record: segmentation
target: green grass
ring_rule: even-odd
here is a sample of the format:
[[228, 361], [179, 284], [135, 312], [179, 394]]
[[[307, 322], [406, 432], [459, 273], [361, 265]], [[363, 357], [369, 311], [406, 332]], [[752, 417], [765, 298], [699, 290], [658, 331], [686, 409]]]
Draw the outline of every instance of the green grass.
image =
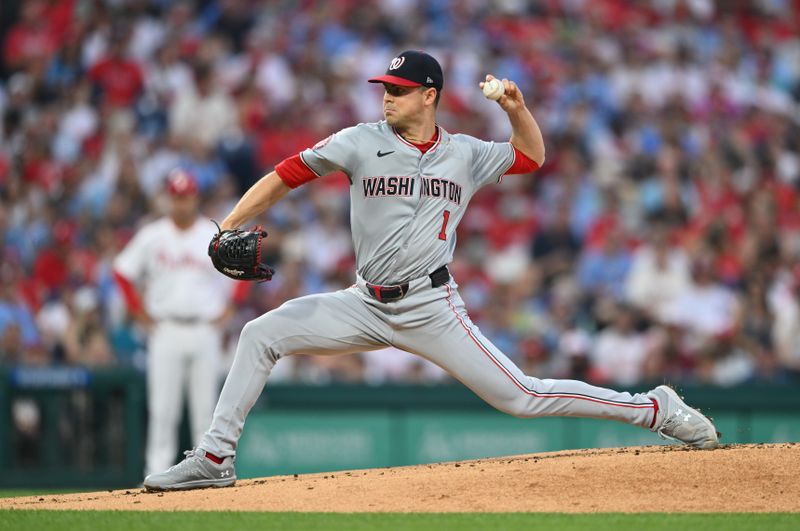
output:
[[375, 530], [452, 531], [487, 530], [498, 531], [513, 529], [561, 531], [606, 529], [614, 531], [696, 529], [707, 531], [767, 530], [774, 531], [800, 529], [800, 514], [656, 514], [580, 514], [576, 515], [545, 513], [506, 513], [408, 514], [388, 513], [380, 514], [215, 512], [192, 512], [34, 511], [0, 511], [0, 530], [49, 531], [65, 530], [76, 531], [95, 531], [108, 529], [142, 531], [204, 531], [210, 529], [293, 531], [298, 530], [347, 531]]

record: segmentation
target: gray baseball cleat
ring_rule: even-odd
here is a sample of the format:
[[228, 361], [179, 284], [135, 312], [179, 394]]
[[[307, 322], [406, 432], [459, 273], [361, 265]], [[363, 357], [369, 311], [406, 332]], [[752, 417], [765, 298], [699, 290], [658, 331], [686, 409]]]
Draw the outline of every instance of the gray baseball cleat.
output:
[[186, 490], [213, 487], [226, 487], [234, 485], [236, 478], [234, 466], [235, 456], [225, 457], [221, 464], [217, 464], [206, 457], [206, 452], [198, 447], [197, 449], [184, 452], [185, 459], [163, 472], [151, 474], [145, 478], [144, 487], [147, 491], [161, 491]]
[[662, 438], [682, 443], [696, 448], [705, 449], [716, 448], [719, 444], [719, 434], [710, 419], [695, 409], [688, 406], [673, 389], [665, 385], [661, 385], [646, 394], [658, 403], [658, 413], [652, 430], [658, 433]]

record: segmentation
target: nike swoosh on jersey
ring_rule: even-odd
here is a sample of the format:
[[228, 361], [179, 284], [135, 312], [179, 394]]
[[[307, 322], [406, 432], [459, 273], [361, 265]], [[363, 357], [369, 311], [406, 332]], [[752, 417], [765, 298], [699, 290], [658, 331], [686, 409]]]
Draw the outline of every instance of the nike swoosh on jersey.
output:
[[394, 151], [381, 152], [379, 149], [376, 156], [380, 158], [388, 155], [394, 153]]

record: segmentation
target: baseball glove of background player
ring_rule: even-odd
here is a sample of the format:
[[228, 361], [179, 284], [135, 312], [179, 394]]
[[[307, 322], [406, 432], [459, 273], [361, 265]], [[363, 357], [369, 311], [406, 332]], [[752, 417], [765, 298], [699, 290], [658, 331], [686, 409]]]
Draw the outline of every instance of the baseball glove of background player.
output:
[[239, 229], [222, 231], [217, 223], [219, 231], [212, 239], [208, 248], [208, 253], [215, 268], [223, 274], [237, 280], [249, 280], [266, 281], [271, 280], [274, 270], [266, 264], [261, 262], [261, 252], [262, 240], [267, 237], [267, 232], [258, 227], [246, 231]]

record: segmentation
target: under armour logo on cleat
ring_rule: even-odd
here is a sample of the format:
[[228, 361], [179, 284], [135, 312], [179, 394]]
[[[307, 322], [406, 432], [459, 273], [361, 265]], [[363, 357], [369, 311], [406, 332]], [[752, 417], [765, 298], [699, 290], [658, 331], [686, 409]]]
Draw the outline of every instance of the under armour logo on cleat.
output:
[[226, 470], [222, 472], [220, 472], [220, 477], [223, 478], [227, 476], [230, 476], [230, 470]]
[[683, 421], [687, 421], [691, 418], [691, 414], [687, 413], [685, 415], [683, 409], [678, 409], [673, 415], [679, 417], [683, 417]]

